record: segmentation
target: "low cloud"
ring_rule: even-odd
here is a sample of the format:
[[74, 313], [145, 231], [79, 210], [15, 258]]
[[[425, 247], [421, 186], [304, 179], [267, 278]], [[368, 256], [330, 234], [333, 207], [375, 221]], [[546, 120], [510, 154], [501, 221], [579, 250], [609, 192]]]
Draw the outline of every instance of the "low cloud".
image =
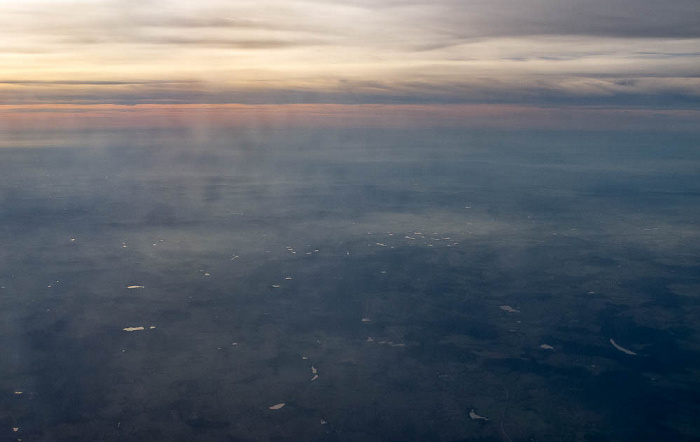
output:
[[568, 77], [540, 79], [525, 82], [505, 79], [468, 79], [458, 82], [436, 82], [413, 80], [379, 81], [339, 81], [322, 88], [310, 86], [261, 86], [257, 88], [192, 81], [175, 82], [161, 81], [60, 81], [52, 82], [8, 80], [0, 82], [6, 86], [3, 93], [5, 104], [71, 103], [98, 104], [102, 103], [129, 104], [169, 103], [173, 104], [200, 103], [286, 104], [295, 103], [386, 104], [472, 104], [486, 103], [549, 106], [623, 106], [657, 108], [700, 108], [700, 78], [670, 78], [640, 77], [618, 78]]

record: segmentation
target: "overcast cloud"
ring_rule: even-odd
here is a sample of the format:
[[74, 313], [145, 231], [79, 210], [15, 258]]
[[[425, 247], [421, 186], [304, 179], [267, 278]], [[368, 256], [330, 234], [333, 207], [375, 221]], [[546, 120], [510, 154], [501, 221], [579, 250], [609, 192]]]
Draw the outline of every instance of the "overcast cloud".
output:
[[62, 1], [10, 0], [0, 3], [0, 99], [4, 104], [58, 102], [112, 103], [258, 102], [417, 103], [464, 102], [604, 105], [697, 108], [700, 103], [700, 5], [697, 0], [536, 0], [404, 1], [400, 0], [218, 1]]

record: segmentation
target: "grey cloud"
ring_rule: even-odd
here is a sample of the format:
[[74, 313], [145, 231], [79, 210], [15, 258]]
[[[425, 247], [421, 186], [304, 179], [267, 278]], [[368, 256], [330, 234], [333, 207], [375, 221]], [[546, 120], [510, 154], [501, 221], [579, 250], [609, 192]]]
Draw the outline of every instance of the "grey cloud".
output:
[[640, 57], [660, 59], [682, 58], [687, 57], [696, 58], [700, 58], [700, 52], [673, 53], [651, 52], [635, 52], [634, 55]]
[[525, 84], [513, 84], [504, 80], [484, 79], [438, 84], [427, 81], [338, 81], [335, 86], [326, 88], [298, 87], [254, 89], [192, 82], [137, 83], [127, 82], [83, 83], [81, 88], [73, 84], [55, 84], [56, 87], [47, 88], [27, 82], [20, 89], [5, 91], [0, 98], [4, 104], [55, 103], [83, 103], [88, 104], [205, 103], [284, 104], [294, 103], [387, 104], [438, 104], [483, 103], [518, 104], [549, 106], [572, 105], [599, 106], [625, 106], [655, 108], [700, 109], [700, 80], [695, 78], [658, 78], [636, 77], [612, 78], [581, 78], [572, 85], [570, 77], [555, 79], [541, 79]]
[[568, 35], [582, 35], [629, 38], [700, 38], [700, 3], [696, 0], [670, 0], [662, 2], [657, 0], [522, 0], [516, 2], [511, 0], [438, 0], [433, 2], [423, 1], [388, 1], [378, 2], [354, 1], [355, 5], [375, 10], [380, 6], [393, 8], [392, 13], [409, 20], [417, 27], [444, 34], [447, 38], [446, 45], [453, 44], [448, 38], [454, 38], [464, 40], [503, 36]]
[[236, 29], [258, 30], [265, 31], [293, 31], [297, 33], [315, 33], [312, 27], [305, 26], [296, 19], [290, 23], [255, 20], [228, 14], [223, 11], [209, 12], [196, 16], [162, 15], [143, 14], [131, 18], [128, 23], [129, 27], [196, 29], [212, 28], [217, 30]]
[[265, 39], [253, 40], [229, 38], [172, 37], [168, 36], [158, 37], [153, 36], [143, 37], [136, 38], [137, 42], [148, 44], [185, 45], [216, 46], [221, 46], [239, 49], [277, 49], [293, 47], [321, 45], [322, 42], [310, 40], [287, 40]]
[[137, 34], [105, 34], [98, 36], [90, 36], [66, 37], [62, 41], [69, 44], [74, 43], [85, 45], [98, 45], [110, 43], [165, 45], [202, 46], [231, 48], [236, 49], [278, 49], [308, 46], [316, 46], [326, 44], [322, 41], [310, 39], [250, 39], [221, 36], [206, 37], [202, 36], [145, 35]]
[[255, 28], [266, 29], [272, 27], [269, 25], [234, 17], [186, 17], [150, 16], [148, 17], [140, 17], [136, 19], [135, 24], [142, 26], [163, 27], [188, 28]]
[[700, 4], [694, 0], [674, 0], [663, 2], [652, 0], [572, 0], [565, 2], [553, 0], [531, 0], [517, 3], [516, 8], [512, 2], [497, 1], [486, 4], [485, 24], [479, 31], [488, 35], [491, 26], [495, 34], [506, 35], [584, 35], [629, 38], [694, 38], [700, 36]]
[[191, 81], [173, 81], [157, 80], [135, 81], [119, 81], [115, 80], [99, 81], [90, 81], [78, 80], [74, 81], [68, 80], [61, 81], [53, 80], [46, 81], [38, 80], [0, 80], [0, 84], [17, 85], [33, 85], [37, 84], [44, 85], [67, 85], [82, 86], [86, 85], [103, 86], [118, 85], [116, 86], [127, 85], [137, 85], [162, 84], [166, 85], [171, 84], [194, 84], [199, 82]]

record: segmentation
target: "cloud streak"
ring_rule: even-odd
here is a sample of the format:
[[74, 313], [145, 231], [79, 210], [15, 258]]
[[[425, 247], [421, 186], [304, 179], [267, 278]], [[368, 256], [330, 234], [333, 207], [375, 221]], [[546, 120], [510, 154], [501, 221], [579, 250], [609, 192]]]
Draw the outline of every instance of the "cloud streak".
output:
[[130, 105], [154, 103], [169, 103], [174, 104], [203, 103], [285, 104], [290, 103], [391, 104], [476, 104], [491, 103], [548, 106], [566, 105], [593, 106], [621, 106], [666, 109], [670, 108], [687, 109], [700, 108], [700, 78], [657, 77], [614, 78], [571, 77], [570, 76], [522, 81], [515, 79], [503, 80], [479, 79], [433, 82], [425, 80], [364, 81], [366, 80], [329, 82], [322, 88], [306, 85], [294, 87], [282, 85], [260, 85], [256, 88], [213, 83], [152, 81], [134, 82], [105, 81], [85, 82], [72, 81], [38, 82], [2, 81], [0, 85], [5, 85], [5, 104], [76, 103], [92, 104], [109, 103]]

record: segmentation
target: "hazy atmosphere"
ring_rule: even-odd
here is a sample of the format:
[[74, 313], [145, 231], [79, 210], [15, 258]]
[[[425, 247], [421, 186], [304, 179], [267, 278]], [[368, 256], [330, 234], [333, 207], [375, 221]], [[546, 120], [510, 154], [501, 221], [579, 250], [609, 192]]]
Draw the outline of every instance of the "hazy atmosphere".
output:
[[[0, 3], [1, 75], [2, 110], [8, 120], [33, 118], [36, 113], [52, 112], [51, 120], [61, 124], [93, 109], [87, 105], [131, 105], [129, 112], [140, 112], [139, 104], [156, 105], [161, 112], [179, 112], [183, 104], [285, 104], [384, 105], [383, 113], [405, 120], [403, 104], [424, 105], [422, 118], [444, 121], [446, 113], [460, 121], [452, 125], [481, 126], [478, 116], [463, 117], [462, 111], [479, 114], [485, 104], [502, 126], [537, 127], [554, 124], [562, 128], [598, 128], [602, 120], [619, 119], [622, 124], [650, 128], [697, 130], [700, 83], [699, 8], [695, 0], [675, 0], [663, 3], [647, 0], [582, 1], [532, 0], [516, 3], [505, 1], [226, 1], [25, 1], [4, 0]], [[335, 114], [335, 110], [316, 105], [309, 112], [315, 115]], [[598, 118], [590, 109], [607, 111], [607, 118]], [[104, 112], [120, 114], [125, 108], [117, 107]], [[557, 109], [553, 123], [547, 110]], [[223, 115], [215, 105], [208, 111]], [[355, 106], [345, 112], [360, 112]]]
[[335, 1], [70, 1], [0, 0], [0, 344], [0, 436], [9, 441], [502, 441], [700, 441], [700, 68], [700, 2], [647, 0]]

